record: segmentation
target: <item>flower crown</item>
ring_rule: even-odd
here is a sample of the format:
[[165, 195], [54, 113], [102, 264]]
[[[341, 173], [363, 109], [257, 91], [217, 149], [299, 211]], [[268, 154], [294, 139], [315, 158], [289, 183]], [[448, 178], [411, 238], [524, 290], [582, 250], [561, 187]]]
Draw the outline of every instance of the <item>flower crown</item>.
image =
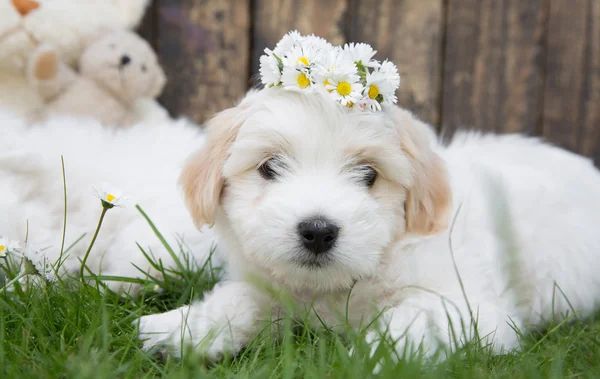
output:
[[313, 35], [303, 36], [298, 31], [291, 31], [280, 40], [273, 50], [266, 48], [260, 59], [260, 74], [262, 83], [267, 87], [282, 86], [285, 90], [304, 91], [311, 91], [322, 85], [335, 101], [346, 107], [363, 110], [380, 111], [383, 104], [394, 104], [398, 101], [395, 93], [400, 83], [400, 76], [395, 65], [387, 60], [381, 63], [373, 58], [376, 52], [370, 45], [363, 43], [352, 43], [342, 46], [334, 46], [322, 38]]

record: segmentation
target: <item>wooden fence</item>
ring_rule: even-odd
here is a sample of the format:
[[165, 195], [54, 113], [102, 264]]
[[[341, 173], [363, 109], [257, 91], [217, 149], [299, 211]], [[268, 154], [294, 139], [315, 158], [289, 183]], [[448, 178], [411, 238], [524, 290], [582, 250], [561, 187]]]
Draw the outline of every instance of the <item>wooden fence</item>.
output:
[[378, 50], [378, 59], [391, 58], [398, 66], [403, 81], [398, 92], [399, 103], [448, 134], [460, 126], [499, 132], [522, 132], [543, 137], [552, 142], [592, 157], [600, 163], [600, 0], [249, 0], [155, 0], [140, 27], [140, 33], [150, 41], [157, 51], [170, 80], [160, 101], [175, 115], [187, 115], [200, 123], [215, 112], [233, 104], [254, 82], [262, 49], [273, 46], [288, 30], [297, 29], [303, 33], [314, 33], [336, 44], [354, 41], [368, 42]]

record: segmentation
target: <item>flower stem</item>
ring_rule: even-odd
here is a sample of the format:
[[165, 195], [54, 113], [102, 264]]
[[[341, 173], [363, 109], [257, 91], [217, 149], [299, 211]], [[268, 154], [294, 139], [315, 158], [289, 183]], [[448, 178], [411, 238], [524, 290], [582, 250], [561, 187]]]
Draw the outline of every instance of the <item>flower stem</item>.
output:
[[5, 286], [0, 289], [0, 292], [5, 292], [7, 288], [8, 288], [19, 280], [23, 277], [27, 275], [27, 273], [25, 272], [21, 272], [18, 276], [14, 278], [7, 283], [6, 282]]
[[86, 266], [86, 262], [89, 256], [91, 250], [95, 242], [98, 235], [105, 215], [108, 209], [107, 207], [103, 207], [103, 208], [97, 227], [89, 246], [83, 258], [80, 270], [80, 278], [82, 282], [83, 280], [83, 275], [84, 269]]

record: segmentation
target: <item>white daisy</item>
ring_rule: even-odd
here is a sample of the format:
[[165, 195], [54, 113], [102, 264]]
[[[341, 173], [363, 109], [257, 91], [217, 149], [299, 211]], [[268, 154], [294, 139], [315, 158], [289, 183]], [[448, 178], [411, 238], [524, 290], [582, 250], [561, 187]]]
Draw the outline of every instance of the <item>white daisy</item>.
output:
[[284, 89], [289, 90], [297, 91], [301, 91], [309, 89], [312, 83], [312, 79], [309, 72], [303, 69], [287, 66], [285, 66], [283, 70], [282, 77], [282, 82]]
[[325, 52], [330, 50], [333, 49], [333, 45], [323, 38], [316, 36], [313, 34], [304, 37], [304, 41], [309, 44], [313, 46], [316, 49]]
[[20, 254], [24, 258], [23, 265], [23, 270], [28, 274], [40, 275], [48, 281], [56, 281], [57, 278], [49, 259], [44, 251], [31, 244], [27, 244]]
[[346, 59], [343, 51], [340, 47], [336, 47], [327, 52], [318, 63], [315, 69], [315, 81], [326, 86], [329, 84], [329, 78], [335, 77], [355, 75], [357, 74], [357, 69], [354, 63]]
[[341, 75], [339, 76], [333, 76], [328, 78], [328, 84], [324, 87], [332, 93], [333, 98], [341, 104], [348, 107], [352, 107], [355, 103], [359, 102], [362, 97], [363, 86], [360, 82], [360, 77], [357, 75]]
[[279, 84], [281, 80], [281, 73], [278, 59], [274, 56], [272, 51], [268, 49], [264, 49], [266, 54], [260, 57], [260, 67], [259, 71], [261, 76], [261, 82], [267, 86], [275, 86]]
[[357, 105], [358, 105], [359, 109], [364, 110], [376, 111], [380, 111], [382, 109], [381, 104], [377, 100], [369, 98], [370, 97], [366, 96], [359, 101]]
[[284, 67], [290, 67], [304, 69], [308, 69], [314, 66], [317, 60], [320, 56], [322, 52], [311, 44], [305, 41], [300, 44], [293, 47], [289, 50], [283, 58]]
[[120, 207], [124, 207], [127, 199], [120, 190], [109, 184], [103, 183], [100, 188], [93, 187], [94, 192], [95, 196], [99, 198], [105, 208]]
[[[366, 74], [366, 84], [363, 91], [363, 95], [366, 101], [366, 105], [368, 105], [370, 110], [381, 110], [381, 106], [379, 104], [384, 103], [389, 104], [393, 104], [397, 102], [395, 92], [398, 87], [397, 83], [396, 83], [387, 76], [389, 75], [378, 70]], [[373, 101], [377, 103], [376, 105]]]
[[3, 237], [1, 238], [0, 239], [0, 258], [6, 257], [8, 253], [10, 253], [19, 249], [21, 244], [17, 241], [11, 241]]
[[380, 72], [390, 81], [392, 85], [394, 85], [396, 90], [400, 85], [400, 76], [397, 69], [397, 66], [393, 63], [386, 59], [379, 68], [379, 72]]
[[291, 31], [282, 37], [282, 39], [278, 42], [273, 51], [277, 56], [282, 57], [293, 47], [301, 42], [303, 39], [302, 35], [296, 30]]
[[378, 67], [379, 63], [371, 58], [377, 53], [369, 44], [361, 43], [350, 43], [344, 45], [344, 51], [348, 59], [357, 64], [360, 64], [367, 67]]

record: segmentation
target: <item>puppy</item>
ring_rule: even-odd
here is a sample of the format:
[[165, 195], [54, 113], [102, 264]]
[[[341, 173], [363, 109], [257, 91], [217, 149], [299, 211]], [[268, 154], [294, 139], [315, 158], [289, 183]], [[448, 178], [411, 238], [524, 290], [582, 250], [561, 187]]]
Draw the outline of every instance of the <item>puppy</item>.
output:
[[144, 316], [138, 321], [143, 347], [165, 346], [178, 356], [183, 346], [191, 346], [213, 360], [225, 353], [235, 353], [248, 344], [262, 327], [260, 321], [271, 319], [271, 312], [286, 311], [272, 291], [264, 290], [264, 283], [289, 294], [300, 308], [312, 308], [330, 327], [347, 321], [356, 329], [376, 319], [365, 336], [374, 349], [381, 340], [381, 330], [386, 330], [399, 352], [421, 348], [424, 354], [456, 348], [455, 342], [479, 336], [497, 353], [519, 347], [515, 327], [522, 331], [573, 311], [584, 317], [596, 310], [600, 296], [600, 238], [595, 229], [600, 223], [600, 175], [588, 160], [528, 137], [459, 134], [449, 146], [439, 145], [431, 128], [406, 111], [396, 107], [386, 107], [380, 112], [351, 112], [319, 94], [304, 95], [273, 87], [249, 93], [237, 107], [220, 112], [208, 125], [210, 142], [188, 161], [181, 178], [187, 204], [196, 225], [214, 224], [225, 252], [229, 277], [197, 303], [159, 315]]

